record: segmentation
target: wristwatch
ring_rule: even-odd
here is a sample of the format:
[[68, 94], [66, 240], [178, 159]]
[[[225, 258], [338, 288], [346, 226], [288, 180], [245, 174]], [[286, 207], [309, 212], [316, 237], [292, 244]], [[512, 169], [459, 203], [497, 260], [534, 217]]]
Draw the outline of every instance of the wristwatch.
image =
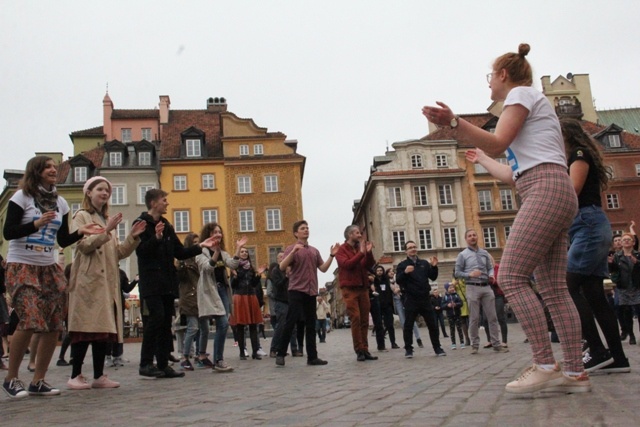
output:
[[453, 129], [457, 128], [457, 127], [459, 123], [459, 116], [455, 116], [451, 119], [450, 123], [450, 127]]

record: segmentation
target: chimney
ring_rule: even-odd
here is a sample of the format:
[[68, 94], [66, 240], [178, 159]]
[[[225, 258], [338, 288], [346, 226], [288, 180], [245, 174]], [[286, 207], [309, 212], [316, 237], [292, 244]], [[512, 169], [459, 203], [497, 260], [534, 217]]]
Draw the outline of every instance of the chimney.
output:
[[225, 98], [223, 97], [211, 97], [207, 99], [206, 107], [207, 105], [207, 112], [226, 112], [227, 110], [227, 103]]
[[103, 99], [103, 128], [105, 135], [106, 141], [110, 141], [113, 140], [111, 118], [114, 107], [113, 103], [107, 92]]
[[168, 95], [162, 95], [158, 98], [160, 98], [159, 108], [160, 116], [160, 125], [167, 124], [168, 124], [169, 116], [170, 99]]

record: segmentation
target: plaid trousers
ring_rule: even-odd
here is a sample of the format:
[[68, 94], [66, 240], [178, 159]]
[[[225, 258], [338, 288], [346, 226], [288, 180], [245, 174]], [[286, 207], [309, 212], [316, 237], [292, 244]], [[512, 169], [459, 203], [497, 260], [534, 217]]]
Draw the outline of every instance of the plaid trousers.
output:
[[530, 278], [534, 275], [538, 290], [553, 319], [559, 337], [564, 358], [563, 371], [583, 372], [581, 348], [581, 328], [579, 315], [568, 291], [566, 282], [567, 264], [568, 230], [578, 210], [577, 197], [565, 167], [555, 164], [545, 163], [530, 169], [517, 179], [516, 187], [521, 197], [522, 203], [514, 222], [501, 260], [498, 281], [503, 289], [531, 345], [534, 364], [555, 364], [543, 308], [530, 285]]

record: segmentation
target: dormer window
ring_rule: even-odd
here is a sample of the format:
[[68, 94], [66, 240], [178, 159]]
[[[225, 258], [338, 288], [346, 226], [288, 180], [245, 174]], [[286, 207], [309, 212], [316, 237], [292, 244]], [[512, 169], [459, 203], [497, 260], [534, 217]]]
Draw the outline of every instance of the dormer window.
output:
[[123, 163], [122, 158], [123, 160], [122, 152], [110, 152], [109, 155], [109, 165], [112, 167], [117, 167], [122, 166]]
[[201, 141], [197, 139], [187, 139], [186, 142], [186, 153], [187, 157], [201, 157]]
[[87, 167], [85, 166], [79, 166], [74, 168], [74, 182], [85, 182], [87, 179]]
[[607, 137], [608, 146], [611, 148], [620, 148], [621, 146], [620, 135], [618, 134], [608, 134]]
[[138, 160], [139, 166], [150, 166], [151, 164], [151, 152], [149, 151], [143, 151], [138, 153]]

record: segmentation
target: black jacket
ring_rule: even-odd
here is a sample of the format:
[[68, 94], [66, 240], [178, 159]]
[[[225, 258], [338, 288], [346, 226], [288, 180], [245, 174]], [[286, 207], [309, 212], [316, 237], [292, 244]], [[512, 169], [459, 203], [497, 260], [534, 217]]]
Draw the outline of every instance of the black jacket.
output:
[[288, 278], [285, 273], [280, 269], [278, 264], [274, 264], [276, 265], [272, 265], [270, 270], [269, 275], [273, 288], [274, 299], [279, 302], [288, 303]]
[[[396, 270], [396, 281], [400, 286], [404, 299], [408, 298], [416, 300], [425, 300], [429, 301], [429, 296], [431, 289], [429, 279], [436, 280], [438, 276], [438, 267], [430, 264], [427, 260], [419, 259], [414, 263], [409, 257], [399, 264]], [[415, 269], [410, 273], [405, 273], [406, 268], [410, 265], [413, 265]]]
[[178, 298], [178, 279], [174, 259], [184, 260], [199, 255], [203, 251], [197, 244], [186, 249], [178, 238], [171, 224], [162, 216], [159, 221], [163, 222], [165, 226], [161, 240], [157, 239], [155, 235], [155, 227], [157, 223], [147, 212], [143, 212], [134, 222], [145, 221], [147, 225], [145, 230], [140, 236], [141, 242], [136, 250], [139, 274], [139, 290], [141, 298], [160, 295], [172, 295]]

